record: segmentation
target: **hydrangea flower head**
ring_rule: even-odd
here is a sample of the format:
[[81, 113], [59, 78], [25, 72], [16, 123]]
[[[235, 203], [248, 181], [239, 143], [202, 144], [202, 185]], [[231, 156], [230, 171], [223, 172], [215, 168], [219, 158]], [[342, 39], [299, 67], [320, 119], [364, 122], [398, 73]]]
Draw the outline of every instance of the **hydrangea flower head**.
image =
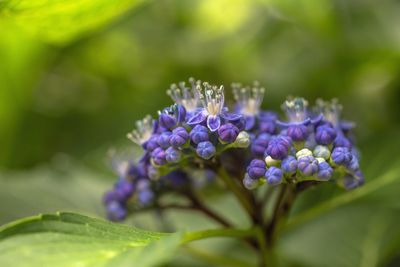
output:
[[[136, 123], [136, 129], [127, 135], [130, 139], [144, 148], [144, 153], [138, 162], [133, 165], [132, 160], [119, 163], [117, 170], [118, 179], [111, 190], [105, 194], [103, 199], [109, 218], [113, 220], [122, 220], [129, 214], [128, 210], [161, 206], [161, 196], [167, 193], [182, 194], [193, 193], [201, 187], [210, 183], [219, 186], [215, 181], [220, 178], [235, 195], [242, 192], [252, 205], [259, 195], [244, 191], [244, 188], [253, 190], [267, 183], [271, 186], [286, 184], [282, 189], [294, 189], [331, 180], [346, 189], [352, 189], [362, 185], [364, 180], [360, 167], [358, 154], [351, 131], [353, 124], [340, 120], [342, 106], [335, 100], [328, 102], [317, 100], [317, 108], [309, 110], [308, 101], [300, 97], [287, 99], [282, 105], [287, 117], [282, 122], [276, 112], [263, 110], [261, 106], [265, 90], [256, 83], [252, 86], [243, 87], [239, 84], [232, 84], [233, 93], [236, 103], [233, 113], [229, 113], [225, 102], [224, 87], [212, 85], [190, 79], [188, 87], [183, 81], [177, 85], [173, 84], [167, 93], [175, 103], [159, 112], [159, 118], [155, 121], [149, 115]], [[191, 176], [191, 171], [212, 173], [214, 178], [205, 183], [200, 182], [197, 175]], [[226, 179], [238, 179], [243, 178], [242, 184], [235, 182], [229, 185]], [[233, 186], [245, 187], [236, 191]]]

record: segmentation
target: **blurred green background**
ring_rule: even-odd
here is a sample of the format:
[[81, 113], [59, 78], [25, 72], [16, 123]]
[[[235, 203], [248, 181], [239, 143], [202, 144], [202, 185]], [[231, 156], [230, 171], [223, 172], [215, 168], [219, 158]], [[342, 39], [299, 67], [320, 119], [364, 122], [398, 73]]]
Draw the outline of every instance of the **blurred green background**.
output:
[[[107, 150], [111, 147], [126, 147], [131, 145], [124, 135], [132, 129], [134, 121], [149, 113], [155, 115], [157, 110], [172, 103], [165, 93], [170, 84], [193, 77], [228, 86], [232, 82], [249, 83], [257, 79], [267, 90], [263, 107], [277, 110], [288, 94], [307, 97], [312, 104], [316, 98], [338, 98], [344, 106], [344, 117], [357, 122], [356, 133], [368, 182], [399, 166], [400, 128], [400, 1], [352, 0], [298, 0], [197, 0], [181, 1], [175, 0], [141, 1], [127, 0], [90, 0], [72, 1], [40, 0], [0, 0], [0, 222], [4, 223], [16, 218], [41, 212], [64, 209], [81, 211], [101, 216], [103, 212], [99, 200], [103, 191], [112, 184], [112, 172], [107, 169]], [[393, 222], [398, 222], [400, 210], [397, 197], [400, 181], [396, 177], [395, 184], [386, 185], [360, 203], [354, 203], [345, 214], [356, 214], [351, 208], [357, 206], [362, 214], [356, 218], [364, 228], [370, 219], [381, 215], [386, 224], [377, 235], [386, 236], [390, 231], [395, 241], [371, 242], [380, 248], [382, 243], [390, 245], [389, 252], [374, 251], [362, 237], [371, 229], [349, 228], [348, 221], [341, 223], [349, 232], [354, 247], [372, 249], [367, 260], [359, 260], [360, 252], [350, 254], [358, 261], [345, 261], [348, 265], [332, 261], [337, 266], [374, 266], [385, 264], [395, 266], [400, 240], [399, 230], [391, 232]], [[307, 249], [303, 241], [311, 246], [330, 231], [340, 231], [340, 221], [329, 228], [330, 217], [324, 217], [320, 223], [320, 234], [301, 236], [307, 232], [301, 231], [289, 242]], [[325, 266], [320, 262], [300, 257], [299, 266]], [[306, 204], [322, 198], [321, 193], [303, 198]], [[345, 208], [330, 214], [331, 218], [348, 218], [343, 214]], [[300, 252], [291, 246], [286, 250], [297, 258]], [[342, 246], [330, 241], [331, 246]], [[357, 238], [350, 234], [358, 233]]]

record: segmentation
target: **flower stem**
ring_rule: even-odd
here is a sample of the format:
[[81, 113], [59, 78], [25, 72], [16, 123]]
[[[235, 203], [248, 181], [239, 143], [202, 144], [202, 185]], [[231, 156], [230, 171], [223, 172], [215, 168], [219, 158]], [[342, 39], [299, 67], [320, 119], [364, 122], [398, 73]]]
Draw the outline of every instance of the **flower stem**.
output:
[[255, 227], [255, 232], [257, 240], [259, 245], [260, 261], [260, 266], [263, 267], [267, 267], [270, 260], [269, 257], [269, 255], [266, 242], [265, 235], [263, 230], [260, 226], [256, 226], [258, 227]]
[[281, 220], [286, 217], [289, 212], [292, 205], [296, 197], [295, 186], [290, 184], [284, 184], [282, 186], [276, 202], [272, 217], [267, 225], [265, 229], [268, 243], [268, 247], [272, 247], [275, 241], [276, 237], [276, 229]]
[[187, 198], [188, 197], [191, 202], [191, 206], [193, 209], [198, 211], [204, 214], [216, 222], [220, 224], [225, 227], [233, 227], [231, 226], [233, 225], [220, 215], [212, 210], [208, 207], [193, 193], [186, 194]]
[[246, 194], [242, 189], [237, 183], [235, 180], [234, 181], [222, 167], [218, 172], [218, 177], [221, 178], [226, 185], [234, 194], [242, 206], [247, 212], [250, 216], [251, 217], [253, 217], [255, 212], [252, 204]]

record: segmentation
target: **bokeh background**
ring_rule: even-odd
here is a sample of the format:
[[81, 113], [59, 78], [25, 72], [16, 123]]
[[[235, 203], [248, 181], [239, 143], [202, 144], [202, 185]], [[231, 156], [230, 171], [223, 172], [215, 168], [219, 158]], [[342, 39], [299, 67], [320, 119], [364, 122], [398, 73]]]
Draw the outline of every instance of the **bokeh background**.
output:
[[[169, 0], [148, 1], [142, 0], [84, 0], [80, 1], [26, 0], [0, 0], [0, 222], [4, 223], [20, 217], [55, 210], [74, 210], [102, 216], [101, 193], [113, 183], [113, 173], [108, 168], [108, 152], [110, 148], [133, 147], [124, 135], [134, 127], [134, 121], [171, 103], [165, 92], [170, 84], [193, 77], [229, 87], [231, 82], [249, 83], [256, 79], [267, 89], [264, 104], [265, 109], [278, 109], [287, 95], [304, 96], [312, 103], [318, 98], [338, 98], [344, 107], [343, 113], [346, 118], [357, 122], [356, 134], [368, 183], [389, 173], [396, 176], [400, 157], [400, 1], [352, 0], [253, 0], [191, 0], [187, 1]], [[397, 196], [400, 189], [400, 178], [395, 177], [355, 203], [334, 211], [287, 238], [285, 250], [295, 259], [292, 266], [398, 266], [400, 235], [398, 228], [400, 205]], [[327, 197], [315, 192], [304, 198], [305, 207]], [[331, 258], [322, 253], [329, 248], [341, 252], [341, 262], [333, 252]], [[338, 233], [348, 236], [334, 242], [328, 237]], [[325, 256], [307, 257], [309, 249]], [[324, 265], [327, 258], [332, 263]], [[364, 237], [372, 231], [372, 237]]]

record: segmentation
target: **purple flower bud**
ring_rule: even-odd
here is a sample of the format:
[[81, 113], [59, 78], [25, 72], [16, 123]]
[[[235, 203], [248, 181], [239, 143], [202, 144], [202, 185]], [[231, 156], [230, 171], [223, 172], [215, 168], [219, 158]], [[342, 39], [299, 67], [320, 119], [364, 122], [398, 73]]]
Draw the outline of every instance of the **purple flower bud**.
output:
[[319, 162], [318, 168], [318, 172], [317, 177], [321, 180], [325, 181], [329, 180], [332, 176], [333, 175], [333, 171], [332, 167], [326, 162], [324, 161], [320, 163]]
[[357, 172], [355, 171], [359, 170], [359, 161], [357, 157], [353, 154], [352, 158], [350, 162], [346, 164], [347, 169], [351, 171], [352, 172]]
[[161, 133], [158, 137], [157, 142], [160, 147], [164, 149], [168, 148], [170, 145], [170, 140], [172, 133], [173, 132], [168, 131]]
[[333, 143], [334, 147], [345, 147], [349, 149], [353, 148], [352, 147], [352, 145], [350, 141], [341, 133], [340, 134], [339, 133]]
[[108, 204], [114, 201], [118, 201], [118, 194], [114, 191], [116, 190], [110, 190], [106, 192], [103, 197], [103, 203], [107, 205]]
[[189, 135], [185, 128], [181, 127], [178, 127], [173, 130], [170, 140], [170, 145], [174, 147], [180, 147], [184, 145], [188, 140], [189, 139]]
[[193, 143], [197, 144], [204, 141], [208, 141], [209, 139], [209, 135], [208, 128], [204, 126], [200, 125], [196, 125], [191, 131], [190, 133], [190, 137]]
[[159, 147], [158, 140], [158, 135], [154, 134], [149, 138], [149, 140], [143, 144], [143, 147], [146, 151], [151, 152], [156, 148]]
[[278, 136], [270, 140], [268, 146], [266, 150], [266, 153], [274, 159], [278, 159], [280, 160], [284, 158], [288, 155], [289, 149], [291, 144], [289, 139], [283, 136]]
[[223, 125], [218, 129], [218, 133], [220, 140], [224, 143], [231, 143], [235, 141], [239, 133], [239, 129], [234, 125], [230, 123], [227, 123]]
[[137, 185], [138, 196], [138, 200], [140, 204], [145, 205], [149, 204], [153, 199], [154, 195], [154, 194], [150, 186], [150, 184], [149, 180], [145, 179], [143, 179], [139, 181]]
[[318, 171], [318, 161], [312, 156], [305, 156], [298, 159], [298, 169], [306, 176], [311, 176], [317, 173]]
[[160, 176], [160, 174], [158, 168], [154, 167], [153, 165], [149, 165], [147, 169], [147, 174], [150, 179], [155, 180], [159, 178]]
[[167, 129], [171, 129], [177, 125], [177, 119], [172, 115], [166, 112], [162, 112], [159, 116], [159, 122], [161, 127], [163, 127]]
[[259, 128], [260, 132], [272, 134], [274, 134], [276, 130], [276, 123], [273, 121], [260, 121], [259, 124]]
[[335, 147], [331, 154], [331, 158], [334, 163], [338, 165], [345, 165], [350, 163], [353, 157], [352, 153], [350, 151], [347, 147]]
[[250, 190], [256, 189], [259, 185], [260, 184], [258, 179], [253, 179], [247, 174], [246, 174], [243, 180], [243, 183], [244, 187]]
[[292, 144], [292, 141], [290, 137], [286, 136], [278, 136], [278, 139], [279, 137], [281, 143], [285, 145], [286, 145], [289, 149]]
[[114, 221], [121, 221], [126, 218], [127, 214], [127, 210], [126, 210], [125, 206], [120, 203], [116, 201], [113, 201], [106, 205], [107, 211], [107, 216], [109, 220]]
[[268, 184], [273, 185], [277, 185], [281, 183], [282, 182], [283, 174], [282, 170], [276, 167], [272, 166], [266, 171], [265, 176], [267, 179]]
[[115, 185], [114, 189], [118, 197], [119, 202], [120, 201], [124, 201], [130, 197], [133, 193], [134, 189], [135, 188], [133, 183], [132, 182], [125, 179], [119, 179], [117, 183]]
[[165, 151], [166, 157], [167, 162], [171, 163], [175, 163], [179, 161], [181, 157], [181, 151], [173, 147], [170, 147]]
[[141, 190], [138, 194], [138, 199], [139, 203], [143, 205], [147, 205], [153, 200], [154, 196], [154, 195], [153, 191], [147, 188], [143, 190]]
[[267, 149], [270, 138], [271, 138], [269, 134], [264, 133], [259, 136], [252, 142], [251, 146], [251, 150], [252, 154], [256, 157], [263, 157], [266, 150]]
[[308, 130], [307, 126], [300, 124], [296, 125], [292, 125], [287, 128], [287, 130], [286, 134], [294, 141], [304, 141], [307, 139], [308, 135]]
[[230, 123], [237, 127], [237, 128], [239, 132], [245, 130], [246, 128], [246, 119], [244, 117], [240, 117], [239, 119], [232, 121], [230, 121]]
[[166, 164], [166, 154], [164, 150], [160, 147], [158, 147], [151, 153], [151, 157], [153, 158], [154, 163], [158, 165], [162, 165]]
[[296, 172], [297, 168], [297, 163], [298, 165], [296, 158], [292, 156], [289, 156], [284, 159], [283, 159], [281, 164], [281, 168], [285, 173], [292, 174]]
[[358, 182], [358, 186], [360, 186], [364, 184], [365, 180], [363, 173], [359, 170], [355, 172], [354, 174], [355, 180], [356, 178]]
[[216, 149], [214, 145], [211, 142], [207, 141], [203, 141], [205, 142], [200, 142], [197, 147], [196, 151], [198, 155], [199, 156], [204, 159], [209, 159], [214, 156], [215, 152], [216, 154]]
[[318, 127], [317, 127], [316, 131], [315, 138], [318, 144], [325, 145], [331, 144], [335, 139], [337, 135], [336, 130], [327, 124], [326, 124]]
[[354, 189], [364, 184], [364, 178], [363, 174], [359, 171], [357, 171], [354, 175], [348, 174], [344, 177], [342, 182], [345, 189], [350, 190]]
[[257, 179], [265, 175], [266, 169], [266, 165], [264, 161], [263, 160], [255, 159], [251, 161], [247, 169], [247, 172], [251, 179]]
[[179, 105], [175, 104], [175, 105], [166, 108], [161, 112], [159, 112], [159, 120], [160, 126], [166, 129], [170, 129], [174, 128], [178, 124], [184, 121], [186, 116], [186, 112], [185, 108], [181, 105]]

